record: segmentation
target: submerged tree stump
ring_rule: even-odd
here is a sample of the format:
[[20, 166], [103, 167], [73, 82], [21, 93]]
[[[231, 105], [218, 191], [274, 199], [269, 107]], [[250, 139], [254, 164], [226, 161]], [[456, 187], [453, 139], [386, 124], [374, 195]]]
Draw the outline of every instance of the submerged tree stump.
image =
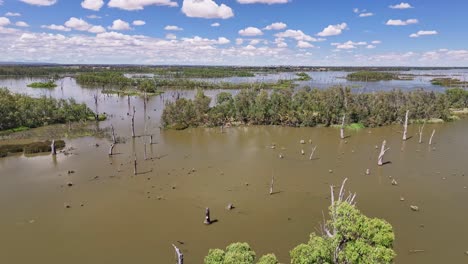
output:
[[425, 125], [425, 121], [423, 124], [419, 129], [419, 144], [423, 143], [422, 142], [422, 138], [423, 130]]
[[345, 138], [344, 130], [345, 122], [346, 115], [343, 115], [342, 120], [342, 122], [340, 130], [340, 138], [343, 139]]
[[56, 155], [56, 151], [55, 140], [52, 140], [51, 147], [51, 153], [52, 155]]
[[204, 224], [206, 225], [210, 225], [212, 223], [210, 217], [210, 209], [208, 208], [207, 207], [205, 213], [205, 217]]
[[115, 145], [116, 144], [112, 143], [109, 149], [109, 151], [108, 155], [111, 156], [113, 155], [113, 150], [115, 146]]
[[429, 145], [432, 145], [434, 134], [435, 136], [435, 128], [432, 133], [429, 141]]
[[177, 259], [177, 264], [183, 264], [184, 258], [184, 257], [180, 249], [178, 248], [173, 244], [172, 245], [174, 248], [176, 253]]
[[132, 130], [132, 136], [134, 139], [135, 135], [135, 114], [136, 110], [134, 106], [133, 108], [133, 112], [131, 120]]
[[408, 122], [409, 110], [406, 111], [404, 126], [403, 137], [403, 141], [406, 141], [407, 140], [407, 136]]
[[135, 153], [134, 156], [134, 175], [137, 175], [137, 157]]

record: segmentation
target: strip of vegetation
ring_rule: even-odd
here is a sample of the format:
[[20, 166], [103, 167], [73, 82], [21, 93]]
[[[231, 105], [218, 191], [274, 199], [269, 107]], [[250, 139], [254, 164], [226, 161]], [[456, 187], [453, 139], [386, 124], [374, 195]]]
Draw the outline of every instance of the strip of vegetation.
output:
[[35, 88], [54, 88], [58, 86], [51, 80], [52, 81], [44, 82], [35, 82], [27, 85], [28, 87]]
[[254, 77], [255, 75], [254, 73], [248, 70], [242, 68], [228, 67], [170, 67], [166, 68], [160, 68], [155, 70], [155, 73], [160, 76], [174, 78], [215, 78], [238, 77]]
[[396, 80], [400, 80], [398, 74], [394, 73], [387, 72], [369, 71], [360, 71], [352, 73], [351, 73], [347, 75], [346, 79], [350, 81], [381, 81]]
[[104, 72], [102, 73], [87, 73], [81, 74], [76, 78], [77, 82], [83, 85], [100, 86], [109, 86], [112, 88], [105, 88], [103, 92], [108, 93], [129, 94], [129, 95], [146, 93], [149, 94], [160, 94], [163, 89], [201, 89], [205, 90], [218, 89], [248, 89], [254, 87], [264, 89], [283, 89], [290, 88], [295, 86], [294, 80], [279, 80], [275, 83], [241, 83], [219, 82], [214, 82], [200, 81], [183, 78], [158, 78], [150, 79], [146, 78], [142, 79], [134, 79], [125, 77], [123, 73], [113, 72]]
[[96, 115], [84, 104], [78, 104], [73, 99], [65, 100], [61, 99], [59, 100], [46, 97], [34, 98], [24, 95], [11, 93], [8, 89], [2, 88], [0, 91], [0, 131], [18, 128], [20, 127], [33, 128], [46, 125], [79, 121], [86, 120], [90, 117], [94, 117]]
[[431, 82], [433, 85], [437, 85], [450, 88], [455, 88], [468, 87], [468, 82], [465, 81], [465, 82], [458, 79], [452, 78], [435, 78], [431, 80]]
[[364, 93], [352, 93], [350, 88], [335, 87], [323, 90], [305, 88], [295, 93], [290, 89], [277, 90], [269, 94], [266, 90], [256, 89], [241, 90], [234, 98], [230, 93], [223, 92], [217, 95], [215, 106], [210, 107], [211, 98], [205, 96], [200, 89], [193, 100], [181, 99], [166, 104], [162, 117], [164, 128], [183, 129], [190, 127], [205, 126], [236, 125], [244, 124], [251, 125], [273, 125], [313, 127], [319, 125], [329, 126], [335, 124], [341, 124], [343, 115], [346, 115], [346, 123], [350, 124], [354, 123], [369, 127], [382, 126], [401, 122], [406, 110], [410, 110], [410, 119], [415, 120], [421, 119], [426, 120], [433, 118], [447, 121], [451, 119], [451, 108], [468, 108], [468, 92], [459, 89], [455, 90], [449, 90], [445, 93], [437, 93], [420, 90], [408, 92], [397, 90], [386, 92]]
[[[43, 142], [37, 142], [21, 144], [16, 144], [0, 145], [0, 157], [5, 157], [11, 154], [19, 153], [32, 154], [38, 153], [49, 152], [51, 151], [51, 141], [47, 141]], [[65, 142], [62, 140], [58, 140], [56, 141], [55, 142], [55, 146], [57, 150], [59, 149], [63, 149], [65, 146]]]
[[300, 72], [300, 73], [295, 74], [299, 77], [295, 80], [300, 81], [308, 81], [313, 79], [308, 74], [304, 72]]

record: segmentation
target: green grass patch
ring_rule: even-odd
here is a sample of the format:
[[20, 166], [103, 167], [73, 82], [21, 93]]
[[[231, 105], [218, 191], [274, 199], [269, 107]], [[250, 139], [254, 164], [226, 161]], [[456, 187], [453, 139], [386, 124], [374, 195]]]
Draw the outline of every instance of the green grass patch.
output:
[[[32, 154], [37, 153], [50, 152], [51, 150], [51, 141], [45, 141], [43, 142], [37, 142], [22, 144], [14, 144], [0, 145], [0, 157], [5, 157], [9, 155], [10, 154], [21, 153]], [[56, 139], [55, 144], [57, 150], [62, 149], [65, 147], [65, 142], [62, 140], [57, 140]]]
[[58, 86], [52, 81], [47, 81], [49, 82], [35, 82], [27, 85], [28, 87], [33, 88], [54, 88]]

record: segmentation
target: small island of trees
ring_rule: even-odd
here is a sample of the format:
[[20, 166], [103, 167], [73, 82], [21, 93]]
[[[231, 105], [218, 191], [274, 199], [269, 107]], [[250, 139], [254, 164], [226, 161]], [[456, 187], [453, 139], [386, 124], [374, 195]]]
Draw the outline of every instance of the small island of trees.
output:
[[54, 88], [58, 86], [51, 80], [47, 82], [35, 82], [27, 85], [28, 87], [35, 88]]
[[346, 79], [350, 81], [365, 81], [363, 82], [372, 81], [381, 81], [396, 80], [400, 80], [398, 74], [389, 72], [368, 71], [367, 71], [360, 71], [352, 73], [351, 73], [347, 75]]

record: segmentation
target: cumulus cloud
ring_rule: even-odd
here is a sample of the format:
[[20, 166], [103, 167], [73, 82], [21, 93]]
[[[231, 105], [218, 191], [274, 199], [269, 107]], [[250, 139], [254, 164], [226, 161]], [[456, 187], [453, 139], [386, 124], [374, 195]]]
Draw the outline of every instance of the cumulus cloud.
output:
[[118, 20], [114, 20], [112, 26], [108, 27], [109, 29], [114, 30], [122, 31], [125, 30], [130, 30], [131, 28], [128, 22], [124, 21], [120, 19], [116, 19]]
[[312, 48], [315, 46], [310, 43], [305, 41], [298, 41], [297, 46], [299, 48], [303, 48], [301, 49], [308, 48]]
[[242, 45], [244, 41], [242, 38], [237, 38], [236, 41], [236, 45]]
[[11, 22], [8, 18], [4, 17], [0, 17], [0, 27], [3, 27], [8, 25], [12, 23]]
[[168, 25], [163, 28], [167, 31], [181, 31], [184, 29], [177, 26], [173, 25], [172, 25]]
[[97, 11], [99, 11], [102, 7], [104, 5], [104, 1], [102, 0], [84, 0], [81, 4], [82, 7], [86, 9]]
[[216, 22], [217, 23], [213, 23], [212, 22], [211, 27], [219, 27], [220, 25], [220, 23]]
[[44, 6], [49, 6], [53, 5], [58, 1], [56, 0], [20, 0], [20, 1], [31, 5]]
[[142, 26], [146, 24], [146, 22], [142, 20], [136, 20], [131, 23], [135, 26]]
[[71, 29], [66, 27], [62, 25], [58, 25], [53, 24], [49, 25], [42, 25], [41, 28], [49, 29], [52, 30], [63, 31], [67, 32], [72, 30]]
[[153, 5], [164, 6], [177, 7], [178, 3], [174, 1], [170, 0], [110, 0], [108, 4], [109, 7], [132, 11], [137, 10], [142, 10], [147, 6]]
[[8, 12], [5, 14], [5, 16], [10, 17], [18, 17], [22, 15], [20, 13]]
[[429, 30], [431, 31], [419, 31], [416, 33], [411, 34], [410, 37], [413, 38], [417, 38], [421, 36], [436, 35], [438, 34], [438, 32], [434, 30]]
[[289, 2], [292, 0], [236, 0], [241, 4], [270, 4], [268, 5], [275, 4], [284, 4]]
[[221, 19], [226, 19], [230, 18], [234, 16], [233, 10], [228, 6], [224, 4], [218, 5], [215, 1], [211, 0], [183, 0], [182, 12], [188, 17], [212, 19], [216, 18]]
[[222, 45], [229, 44], [230, 42], [230, 40], [224, 37], [219, 37], [218, 40], [218, 44]]
[[412, 24], [417, 24], [419, 21], [416, 19], [412, 19], [402, 20], [398, 19], [398, 20], [391, 19], [386, 22], [386, 25], [393, 26], [404, 26]]
[[166, 37], [165, 35], [166, 39], [174, 40], [178, 38], [177, 37], [176, 35], [172, 33], [168, 33], [167, 35], [166, 33]]
[[340, 43], [331, 43], [332, 46], [336, 46], [337, 49], [354, 49], [358, 47], [356, 46], [363, 46], [367, 45], [367, 42], [360, 42], [346, 41], [348, 42]]
[[29, 26], [26, 22], [22, 21], [17, 21], [15, 24], [16, 26], [21, 27], [29, 27]]
[[392, 9], [408, 9], [413, 8], [409, 3], [401, 2], [400, 4], [392, 5], [388, 6]]
[[348, 29], [348, 27], [346, 23], [340, 23], [342, 24], [330, 25], [325, 28], [321, 32], [317, 33], [317, 35], [322, 37], [339, 35], [341, 34], [343, 30]]
[[380, 44], [383, 42], [379, 40], [375, 40], [370, 43], [375, 44]]
[[264, 30], [281, 30], [286, 29], [287, 26], [288, 25], [282, 22], [274, 22], [276, 23], [272, 23], [272, 24], [265, 27]]
[[98, 34], [98, 33], [102, 33], [106, 31], [104, 27], [100, 26], [93, 26], [89, 28], [88, 31], [88, 32]]
[[71, 17], [68, 21], [65, 22], [65, 26], [69, 28], [74, 29], [80, 31], [86, 31], [92, 27], [92, 25], [88, 23], [84, 20], [80, 18]]
[[244, 29], [243, 29], [238, 32], [241, 36], [249, 36], [247, 37], [258, 36], [263, 35], [263, 32], [259, 29], [255, 27], [248, 27]]
[[318, 39], [310, 36], [306, 34], [300, 30], [294, 30], [291, 29], [275, 34], [275, 37], [280, 38], [290, 38], [294, 39], [298, 41], [303, 41], [312, 42], [321, 41], [324, 39]]

